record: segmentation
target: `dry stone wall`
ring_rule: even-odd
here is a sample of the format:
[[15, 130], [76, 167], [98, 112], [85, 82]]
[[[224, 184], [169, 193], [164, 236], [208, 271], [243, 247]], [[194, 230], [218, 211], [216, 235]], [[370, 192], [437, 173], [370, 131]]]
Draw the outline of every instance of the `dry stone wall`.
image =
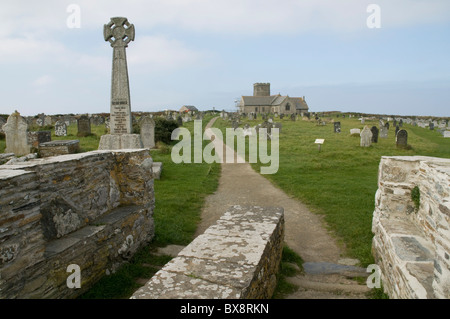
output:
[[[153, 214], [154, 202], [152, 159], [147, 150], [97, 151], [37, 159], [10, 165], [0, 165], [0, 299], [13, 298], [68, 298], [75, 297], [85, 291], [104, 274], [113, 271], [121, 264], [131, 257], [138, 248], [151, 240], [154, 234]], [[70, 274], [66, 268], [72, 264], [79, 265], [81, 272], [81, 288], [68, 288], [67, 279]]]
[[[372, 248], [376, 261], [380, 267], [384, 288], [391, 298], [450, 298], [450, 159], [416, 156], [392, 157], [382, 157], [379, 167], [378, 189], [376, 194], [372, 228], [374, 235]], [[418, 196], [410, 196], [414, 189], [420, 194], [420, 201]]]
[[270, 298], [275, 288], [276, 278], [280, 263], [284, 238], [284, 213], [282, 208], [276, 208], [252, 206], [240, 206], [236, 205], [229, 208], [220, 219], [186, 247], [162, 269], [155, 274], [145, 285], [133, 294], [132, 299], [180, 299], [184, 298], [207, 299], [251, 299]]

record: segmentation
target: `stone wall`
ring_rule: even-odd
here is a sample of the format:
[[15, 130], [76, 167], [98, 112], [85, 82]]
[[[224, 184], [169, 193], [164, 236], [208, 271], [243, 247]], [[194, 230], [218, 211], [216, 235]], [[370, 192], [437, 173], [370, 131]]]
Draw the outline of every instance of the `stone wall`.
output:
[[[375, 259], [381, 269], [384, 288], [386, 292], [392, 298], [450, 298], [450, 159], [445, 159], [419, 156], [403, 157], [382, 157], [379, 167], [378, 188], [376, 194], [372, 228], [374, 235], [372, 248]], [[420, 204], [417, 209], [410, 194], [417, 185], [420, 195]]]
[[[154, 201], [152, 163], [148, 150], [140, 150], [106, 151], [96, 151], [37, 159], [10, 165], [0, 165], [0, 299], [13, 298], [73, 298], [84, 292], [105, 273], [111, 272], [132, 256], [137, 249], [152, 239], [154, 233], [153, 214]], [[70, 273], [66, 268], [72, 264], [79, 265], [81, 272], [81, 288], [68, 288], [66, 281]]]
[[276, 285], [276, 274], [280, 266], [284, 236], [284, 213], [282, 208], [272, 208], [252, 206], [236, 206], [229, 207], [225, 213], [216, 223], [195, 239], [162, 269], [155, 274], [145, 285], [133, 294], [132, 299], [176, 299], [187, 298], [210, 299], [248, 299], [271, 298]]

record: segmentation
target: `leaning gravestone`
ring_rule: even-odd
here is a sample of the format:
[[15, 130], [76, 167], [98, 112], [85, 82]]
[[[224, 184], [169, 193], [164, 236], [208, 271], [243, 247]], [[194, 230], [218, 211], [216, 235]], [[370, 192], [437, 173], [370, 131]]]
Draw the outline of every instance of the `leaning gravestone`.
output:
[[144, 116], [141, 120], [140, 128], [140, 132], [141, 138], [143, 145], [144, 148], [148, 148], [151, 149], [155, 147], [155, 121], [151, 118], [148, 116]]
[[379, 130], [378, 129], [376, 126], [373, 126], [371, 129], [372, 135], [373, 133], [372, 138], [372, 143], [377, 143], [378, 141]]
[[67, 136], [67, 126], [65, 122], [60, 120], [55, 123], [55, 136]]
[[78, 137], [82, 137], [89, 136], [91, 133], [91, 127], [90, 120], [86, 115], [82, 115], [77, 121], [77, 125], [78, 131], [77, 135]]
[[360, 142], [360, 146], [363, 147], [367, 147], [371, 146], [373, 133], [372, 132], [368, 127], [367, 125], [366, 125], [360, 134], [361, 137]]
[[334, 133], [340, 133], [341, 131], [341, 123], [339, 122], [334, 122]]
[[111, 89], [110, 121], [109, 126], [110, 134], [102, 135], [100, 141], [98, 150], [130, 149], [142, 148], [142, 142], [139, 134], [133, 134], [129, 83], [126, 54], [126, 49], [130, 41], [134, 41], [135, 33], [134, 25], [129, 23], [126, 17], [113, 17], [109, 23], [104, 26], [103, 30], [104, 40], [109, 42], [113, 50], [113, 59]]
[[5, 153], [13, 153], [17, 156], [25, 155], [30, 153], [30, 145], [28, 144], [27, 133], [28, 126], [24, 118], [20, 114], [20, 113], [16, 111], [8, 117], [6, 124], [3, 125], [3, 130], [5, 134], [6, 146]]
[[407, 147], [407, 141], [408, 135], [406, 130], [402, 129], [400, 130], [399, 130], [396, 136], [396, 143], [397, 147]]

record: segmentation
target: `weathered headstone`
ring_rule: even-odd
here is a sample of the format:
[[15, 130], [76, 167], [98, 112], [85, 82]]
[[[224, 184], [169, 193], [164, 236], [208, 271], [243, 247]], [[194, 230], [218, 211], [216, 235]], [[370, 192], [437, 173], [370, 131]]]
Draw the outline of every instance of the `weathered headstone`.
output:
[[296, 121], [296, 119], [295, 114], [291, 114], [290, 118], [291, 118], [292, 121]]
[[67, 136], [67, 126], [65, 122], [60, 120], [55, 123], [55, 136]]
[[13, 153], [17, 156], [25, 155], [30, 153], [30, 145], [28, 144], [27, 133], [28, 126], [24, 118], [20, 114], [20, 113], [16, 111], [8, 117], [6, 124], [3, 125], [3, 130], [5, 134], [6, 146], [5, 153]]
[[360, 142], [360, 146], [363, 147], [367, 147], [371, 146], [373, 133], [372, 132], [368, 127], [367, 125], [366, 125], [360, 134], [361, 137]]
[[397, 124], [395, 131], [395, 136], [397, 136], [397, 134], [400, 129], [398, 125]]
[[340, 133], [341, 131], [341, 123], [339, 122], [334, 122], [334, 133]]
[[375, 126], [374, 125], [371, 129], [372, 135], [372, 143], [377, 143], [378, 141], [378, 137], [379, 131], [377, 127]]
[[430, 122], [429, 124], [429, 128], [430, 130], [434, 130], [434, 126], [435, 126], [433, 122]]
[[178, 116], [177, 118], [177, 122], [178, 126], [182, 126], [183, 124], [183, 120], [181, 116]]
[[388, 131], [390, 126], [389, 122], [386, 122], [385, 126]]
[[352, 128], [354, 129], [350, 129], [350, 133], [351, 135], [355, 134], [360, 135], [361, 131], [359, 128]]
[[388, 130], [386, 126], [381, 126], [379, 132], [379, 138], [387, 138], [388, 136]]
[[396, 143], [397, 147], [405, 147], [407, 146], [407, 142], [408, 134], [406, 130], [402, 129], [401, 130], [400, 129], [396, 135]]
[[77, 127], [78, 131], [77, 136], [81, 137], [88, 136], [91, 134], [91, 127], [90, 120], [87, 115], [82, 115], [77, 121]]
[[44, 126], [51, 126], [52, 124], [52, 120], [51, 116], [45, 116], [44, 119]]
[[144, 148], [148, 148], [151, 149], [155, 147], [155, 122], [153, 119], [148, 116], [144, 116], [141, 120], [140, 128], [140, 132], [141, 138], [143, 145]]
[[446, 138], [450, 138], [450, 131], [444, 131], [443, 133], [443, 137]]

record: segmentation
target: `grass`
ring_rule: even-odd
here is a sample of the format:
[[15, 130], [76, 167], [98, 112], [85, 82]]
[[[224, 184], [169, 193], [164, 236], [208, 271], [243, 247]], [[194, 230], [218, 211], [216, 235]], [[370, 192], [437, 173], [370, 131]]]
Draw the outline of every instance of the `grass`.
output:
[[[398, 149], [395, 144], [394, 130], [391, 126], [387, 140], [378, 138], [378, 142], [367, 148], [360, 148], [359, 137], [350, 137], [350, 128], [364, 128], [356, 118], [334, 119], [341, 122], [341, 133], [334, 133], [332, 123], [319, 127], [315, 121], [298, 121], [294, 122], [289, 119], [274, 119], [282, 124], [279, 147], [279, 169], [277, 173], [264, 176], [287, 193], [305, 203], [312, 212], [325, 215], [325, 220], [330, 229], [335, 233], [339, 241], [346, 249], [348, 256], [359, 259], [363, 267], [375, 263], [371, 251], [372, 234], [371, 229], [375, 193], [377, 189], [378, 166], [381, 156], [392, 156], [423, 155], [450, 158], [450, 139], [445, 139], [437, 132], [405, 124], [403, 128], [407, 129], [409, 149]], [[223, 129], [232, 125], [220, 118], [214, 126]], [[318, 138], [326, 139], [319, 152], [314, 140]], [[263, 121], [243, 119], [241, 126], [247, 123], [253, 126]], [[251, 165], [258, 173], [261, 167], [269, 164], [256, 163]], [[365, 121], [368, 126], [378, 125], [378, 121]]]
[[288, 282], [286, 278], [288, 277], [292, 277], [302, 272], [303, 272], [303, 261], [300, 256], [287, 246], [285, 245], [283, 248], [281, 264], [280, 269], [277, 275], [277, 283], [272, 299], [281, 299], [285, 297], [285, 296], [294, 292], [298, 289], [298, 286]]

